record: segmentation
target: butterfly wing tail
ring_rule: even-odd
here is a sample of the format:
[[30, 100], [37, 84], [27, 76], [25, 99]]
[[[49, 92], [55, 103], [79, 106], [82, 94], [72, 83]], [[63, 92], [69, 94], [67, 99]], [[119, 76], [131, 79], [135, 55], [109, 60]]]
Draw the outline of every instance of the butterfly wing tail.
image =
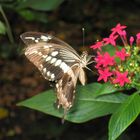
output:
[[65, 117], [67, 113], [68, 110], [72, 107], [75, 96], [75, 89], [77, 81], [77, 76], [75, 77], [74, 73], [71, 69], [69, 72], [65, 73], [63, 77], [60, 79], [56, 85], [57, 97], [57, 99], [58, 109], [61, 105], [64, 110], [64, 114], [62, 120], [66, 118]]

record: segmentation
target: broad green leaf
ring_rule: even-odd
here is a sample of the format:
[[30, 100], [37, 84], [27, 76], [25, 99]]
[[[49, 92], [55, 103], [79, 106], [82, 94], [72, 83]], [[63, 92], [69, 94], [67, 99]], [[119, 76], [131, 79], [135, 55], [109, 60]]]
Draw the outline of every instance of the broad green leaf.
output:
[[5, 24], [1, 21], [0, 22], [0, 34], [6, 34], [6, 28]]
[[118, 109], [112, 116], [109, 123], [109, 140], [114, 140], [129, 126], [137, 117], [140, 113], [140, 95], [137, 93], [136, 93], [132, 95], [127, 98], [127, 99]]
[[19, 4], [18, 9], [25, 8], [31, 8], [37, 10], [46, 11], [50, 11], [55, 9], [65, 0], [38, 0], [40, 1], [34, 0], [25, 0], [21, 2], [19, 2]]
[[[107, 92], [107, 91], [104, 86], [106, 86], [103, 84], [95, 83], [84, 86], [78, 86], [76, 94], [76, 99], [73, 107], [71, 108], [66, 117], [66, 120], [68, 120], [72, 122], [80, 123], [85, 122], [92, 119], [106, 115], [113, 113], [120, 105], [123, 102], [127, 99], [127, 96], [126, 96], [121, 93], [116, 93], [105, 95], [103, 95], [99, 97], [95, 96], [96, 95], [100, 93]], [[43, 93], [42, 93], [24, 101], [21, 102], [17, 105], [20, 105], [33, 109], [55, 116], [60, 117], [64, 116], [63, 115], [63, 110], [59, 110], [54, 107], [54, 103], [56, 99], [56, 97], [53, 91], [51, 90], [48, 91]]]

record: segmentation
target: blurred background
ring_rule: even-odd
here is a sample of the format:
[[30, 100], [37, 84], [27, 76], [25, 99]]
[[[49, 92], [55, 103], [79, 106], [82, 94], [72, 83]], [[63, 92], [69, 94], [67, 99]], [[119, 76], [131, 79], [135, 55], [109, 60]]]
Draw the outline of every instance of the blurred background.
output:
[[[89, 46], [93, 44], [96, 40], [100, 40], [101, 38], [106, 37], [110, 34], [110, 29], [120, 23], [123, 25], [127, 25], [128, 36], [133, 35], [140, 31], [140, 0], [66, 0], [0, 0], [0, 140], [73, 140], [71, 139], [82, 140], [107, 140], [108, 126], [108, 121], [110, 116], [100, 118], [81, 124], [74, 124], [66, 121], [62, 126], [60, 119], [32, 110], [16, 106], [17, 103], [23, 100], [31, 97], [50, 88], [48, 82], [44, 79], [36, 68], [27, 60], [23, 54], [23, 44], [19, 37], [21, 33], [28, 31], [37, 31], [50, 33], [65, 41], [75, 48], [79, 53], [85, 50], [89, 51]], [[123, 134], [118, 140], [138, 140], [140, 128], [140, 119], [137, 119]], [[82, 28], [85, 28], [85, 45], [83, 48], [83, 39]], [[94, 75], [88, 74], [89, 82], [94, 81], [93, 76]]]

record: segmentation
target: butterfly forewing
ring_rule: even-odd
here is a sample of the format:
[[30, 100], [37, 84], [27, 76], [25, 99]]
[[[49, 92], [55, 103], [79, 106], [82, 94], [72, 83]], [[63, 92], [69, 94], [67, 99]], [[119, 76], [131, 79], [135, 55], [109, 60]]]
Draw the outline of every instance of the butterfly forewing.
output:
[[21, 35], [21, 38], [26, 45], [25, 50], [25, 54], [28, 59], [40, 70], [45, 79], [56, 82], [56, 88], [58, 103], [58, 107], [61, 106], [66, 110], [67, 110], [72, 106], [73, 102], [75, 89], [78, 77], [83, 85], [85, 82], [85, 75], [83, 70], [80, 64], [81, 62], [81, 58], [77, 53], [71, 46], [57, 38], [53, 36], [44, 33], [32, 32], [26, 32]]
[[69, 51], [74, 53], [74, 54], [78, 56], [77, 53], [70, 45], [63, 41], [59, 39], [58, 38], [48, 34], [39, 32], [26, 32], [20, 35], [20, 36], [23, 41], [27, 46], [35, 43], [42, 42], [48, 43], [57, 44], [61, 46], [60, 49], [61, 47], [67, 49], [65, 50], [69, 50]]
[[[77, 61], [79, 61], [79, 56], [73, 48], [71, 47], [66, 43], [57, 38], [47, 34], [34, 32], [27, 32], [23, 34], [22, 33], [21, 37], [24, 42], [27, 46], [25, 49], [25, 54], [30, 61], [34, 64], [35, 64], [37, 68], [41, 71], [44, 77], [49, 80], [52, 81], [56, 80], [61, 77], [62, 74], [68, 70], [71, 65]], [[57, 73], [55, 78], [54, 72]], [[59, 70], [62, 69], [63, 71]], [[52, 73], [49, 72], [52, 71]], [[59, 67], [61, 66], [62, 68]], [[57, 72], [56, 70], [57, 67]], [[52, 80], [51, 78], [52, 76]]]

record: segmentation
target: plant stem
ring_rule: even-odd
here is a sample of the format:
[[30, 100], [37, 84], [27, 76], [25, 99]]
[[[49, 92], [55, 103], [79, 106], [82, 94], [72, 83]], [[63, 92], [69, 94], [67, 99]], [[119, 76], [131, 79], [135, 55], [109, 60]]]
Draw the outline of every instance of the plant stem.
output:
[[1, 4], [0, 7], [0, 12], [4, 19], [7, 29], [7, 34], [9, 39], [12, 45], [13, 43], [14, 45], [14, 40], [10, 26], [10, 25], [6, 16], [3, 10]]

